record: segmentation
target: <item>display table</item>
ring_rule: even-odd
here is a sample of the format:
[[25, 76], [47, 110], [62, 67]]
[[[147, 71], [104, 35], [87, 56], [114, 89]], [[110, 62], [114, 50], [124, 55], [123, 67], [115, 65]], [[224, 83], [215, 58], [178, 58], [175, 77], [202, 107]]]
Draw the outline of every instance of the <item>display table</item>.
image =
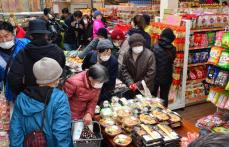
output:
[[[195, 127], [195, 125], [186, 120], [182, 120], [183, 126], [178, 128], [173, 129], [182, 137], [187, 135], [187, 132], [198, 133], [199, 131], [199, 129]], [[105, 132], [104, 128], [102, 128], [102, 132], [104, 139], [104, 141], [108, 144], [113, 147], [116, 147], [115, 143], [113, 142], [113, 138], [107, 135]], [[94, 120], [100, 122], [98, 121], [102, 118], [98, 115], [97, 114], [94, 118]], [[135, 147], [134, 144], [131, 144], [127, 147]]]

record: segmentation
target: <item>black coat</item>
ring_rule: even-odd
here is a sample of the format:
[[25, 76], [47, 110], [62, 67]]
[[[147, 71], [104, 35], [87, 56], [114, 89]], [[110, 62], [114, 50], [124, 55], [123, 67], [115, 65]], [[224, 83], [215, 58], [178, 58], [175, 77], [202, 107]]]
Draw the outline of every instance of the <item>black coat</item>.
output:
[[155, 55], [156, 59], [156, 74], [155, 81], [159, 84], [163, 84], [170, 83], [172, 82], [173, 66], [174, 61], [176, 57], [176, 49], [169, 41], [165, 39], [161, 40], [159, 39], [158, 43], [154, 46], [153, 51]]
[[13, 93], [13, 97], [16, 98], [16, 96], [26, 88], [30, 86], [36, 86], [36, 80], [33, 73], [33, 64], [44, 57], [48, 57], [56, 60], [60, 65], [63, 69], [65, 66], [65, 56], [62, 50], [58, 47], [56, 45], [47, 43], [45, 40], [41, 41], [33, 41], [28, 44], [23, 51], [19, 52], [14, 61], [8, 75], [7, 79], [9, 83], [9, 85]]

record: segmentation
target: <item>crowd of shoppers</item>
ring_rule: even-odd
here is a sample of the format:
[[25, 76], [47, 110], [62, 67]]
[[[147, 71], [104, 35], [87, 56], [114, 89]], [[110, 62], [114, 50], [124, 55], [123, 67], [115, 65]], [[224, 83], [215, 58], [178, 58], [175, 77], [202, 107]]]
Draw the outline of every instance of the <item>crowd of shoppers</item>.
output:
[[[15, 105], [10, 127], [10, 136], [11, 146], [23, 146], [23, 143], [27, 143], [31, 133], [40, 128], [43, 130], [48, 146], [71, 146], [71, 120], [77, 120], [82, 119], [86, 125], [91, 124], [96, 105], [101, 104], [106, 100], [111, 100], [112, 94], [115, 88], [117, 78], [121, 79], [127, 86], [130, 90], [127, 98], [131, 98], [143, 89], [142, 82], [144, 80], [151, 93], [156, 97], [160, 87], [160, 96], [165, 102], [165, 106], [168, 107], [168, 94], [172, 81], [173, 63], [176, 56], [176, 49], [172, 44], [176, 37], [171, 29], [168, 28], [163, 31], [157, 44], [151, 45], [151, 38], [149, 34], [152, 30], [150, 26], [150, 17], [147, 15], [136, 15], [132, 20], [133, 27], [125, 34], [120, 30], [114, 30], [111, 32], [106, 26], [103, 15], [100, 11], [96, 10], [90, 15], [85, 15], [80, 11], [75, 11], [72, 15], [66, 7], [62, 11], [62, 18], [65, 26], [64, 33], [64, 49], [59, 48], [59, 42], [50, 41], [50, 36], [53, 32], [50, 29], [49, 21], [55, 22], [51, 10], [46, 8], [42, 18], [30, 21], [27, 33], [27, 38], [17, 39], [14, 34], [14, 27], [8, 22], [0, 22], [0, 77], [2, 88], [6, 88], [5, 94], [8, 100], [13, 101]], [[63, 74], [65, 70], [65, 56], [63, 50], [73, 51], [77, 57], [83, 59], [82, 72], [72, 76], [65, 81], [64, 86], [59, 89], [57, 87], [61, 77], [65, 78]]]

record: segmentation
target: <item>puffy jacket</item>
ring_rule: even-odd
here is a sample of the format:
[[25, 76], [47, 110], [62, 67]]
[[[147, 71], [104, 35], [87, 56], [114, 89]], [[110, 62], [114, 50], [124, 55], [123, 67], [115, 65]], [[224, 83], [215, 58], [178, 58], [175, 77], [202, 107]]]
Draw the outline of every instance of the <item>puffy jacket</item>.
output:
[[[23, 92], [17, 97], [13, 113], [10, 124], [10, 136], [9, 134], [10, 142], [10, 147], [23, 147], [23, 142], [26, 135], [31, 132], [40, 129], [42, 120], [42, 114], [43, 110], [46, 112], [43, 130], [47, 141], [47, 147], [67, 147], [71, 146], [71, 116], [69, 104], [68, 99], [65, 93], [55, 88], [41, 87], [30, 87]], [[45, 111], [45, 102], [46, 95], [48, 98], [48, 104]]]
[[141, 82], [143, 79], [146, 83], [147, 87], [151, 90], [152, 90], [154, 82], [154, 80], [156, 72], [156, 62], [155, 57], [153, 52], [145, 48], [141, 54], [140, 54], [135, 62], [132, 55], [132, 51], [131, 49], [127, 52], [125, 54], [123, 60], [123, 64], [122, 64], [120, 73], [121, 79], [128, 87], [130, 84], [137, 83], [137, 84], [141, 89]]
[[176, 49], [170, 42], [165, 39], [159, 39], [158, 43], [154, 46], [153, 51], [155, 53], [156, 61], [156, 74], [155, 81], [160, 84], [172, 83], [173, 64], [176, 57]]
[[49, 44], [47, 41], [43, 40], [38, 40], [40, 41], [33, 41], [28, 44], [22, 52], [18, 53], [9, 72], [7, 79], [9, 81], [9, 85], [12, 90], [13, 94], [13, 98], [15, 99], [17, 95], [21, 92], [27, 87], [33, 86], [37, 85], [35, 77], [34, 77], [32, 69], [33, 69], [33, 64], [44, 57], [47, 57], [55, 59], [60, 65], [63, 69], [65, 66], [65, 56], [62, 50], [57, 46], [53, 44]]
[[96, 38], [98, 36], [96, 34], [99, 29], [101, 28], [105, 28], [105, 26], [103, 22], [101, 21], [103, 20], [94, 20], [93, 25], [93, 38]]
[[[111, 94], [112, 92], [115, 88], [116, 80], [118, 72], [118, 62], [114, 55], [111, 55], [110, 59], [108, 61], [104, 62], [101, 62], [100, 60], [100, 64], [104, 66], [108, 69], [109, 75], [109, 81], [105, 83], [104, 84], [102, 88], [100, 97], [99, 102], [100, 103], [104, 101], [105, 100], [110, 100], [111, 98]], [[98, 62], [98, 57], [97, 52], [93, 51], [92, 50], [85, 58], [82, 67], [83, 70], [90, 68], [90, 67]]]
[[21, 27], [20, 26], [16, 26], [16, 38], [25, 38], [26, 34], [25, 30]]
[[[9, 87], [8, 82], [6, 79], [7, 74], [6, 76], [5, 73], [6, 75], [6, 70], [7, 66], [8, 68], [7, 70], [11, 68], [13, 62], [16, 56], [21, 50], [25, 48], [25, 47], [30, 41], [28, 39], [22, 38], [24, 39], [16, 39], [15, 41], [15, 45], [13, 49], [14, 50], [9, 50], [1, 49], [0, 47], [0, 82], [4, 82], [2, 81], [6, 80], [5, 90], [5, 95], [8, 100], [12, 100], [13, 99], [12, 92]], [[8, 64], [10, 65], [7, 65]]]
[[84, 71], [80, 73], [75, 75], [68, 79], [67, 80], [63, 88], [67, 95], [68, 95], [69, 99], [70, 106], [73, 120], [77, 120], [82, 119], [85, 115], [86, 113], [90, 113], [93, 117], [95, 109], [100, 93], [100, 91], [102, 90], [93, 88], [89, 83], [89, 81], [86, 74], [88, 72]]

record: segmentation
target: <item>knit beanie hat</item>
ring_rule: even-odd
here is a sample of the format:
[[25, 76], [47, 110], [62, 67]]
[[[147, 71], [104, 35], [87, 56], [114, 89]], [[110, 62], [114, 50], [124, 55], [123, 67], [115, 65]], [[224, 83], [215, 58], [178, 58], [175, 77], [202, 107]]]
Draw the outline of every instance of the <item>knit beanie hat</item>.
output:
[[131, 48], [135, 46], [139, 46], [140, 45], [144, 46], [145, 42], [145, 41], [144, 37], [140, 34], [136, 33], [132, 35], [129, 37], [129, 44]]
[[98, 15], [102, 15], [103, 14], [99, 11], [97, 9], [94, 13], [94, 17], [93, 15], [94, 18], [98, 16]]
[[175, 34], [174, 34], [172, 29], [168, 28], [167, 28], [163, 30], [160, 36], [161, 39], [165, 39], [170, 42], [170, 43], [174, 41], [176, 37]]
[[113, 30], [111, 34], [112, 41], [113, 40], [124, 40], [125, 39], [125, 35], [124, 35], [123, 31], [119, 30]]
[[102, 51], [106, 49], [113, 49], [114, 46], [113, 46], [112, 42], [108, 39], [102, 39], [104, 40], [100, 40], [98, 43], [97, 47], [95, 48], [99, 51]]
[[108, 38], [108, 33], [106, 29], [104, 28], [100, 28], [97, 32], [96, 34], [100, 36], [103, 36], [104, 38]]
[[46, 84], [51, 83], [57, 80], [62, 74], [63, 70], [57, 61], [51, 58], [45, 57], [35, 63], [33, 67], [33, 72], [36, 79], [37, 84]]

